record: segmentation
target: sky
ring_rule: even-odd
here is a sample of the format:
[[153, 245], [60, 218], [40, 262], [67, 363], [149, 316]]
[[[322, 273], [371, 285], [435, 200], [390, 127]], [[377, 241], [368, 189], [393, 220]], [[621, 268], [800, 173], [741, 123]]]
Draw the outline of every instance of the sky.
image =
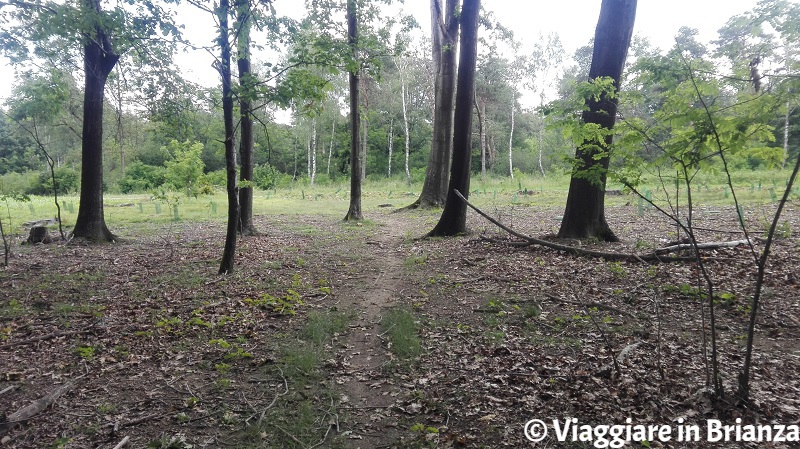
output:
[[[557, 31], [568, 54], [572, 54], [578, 47], [586, 45], [593, 36], [600, 9], [601, 0], [564, 0], [550, 1], [518, 0], [483, 0], [483, 7], [493, 12], [498, 21], [511, 29], [524, 48], [531, 48], [541, 35]], [[639, 0], [634, 31], [635, 35], [647, 37], [654, 46], [666, 49], [672, 46], [673, 39], [681, 26], [698, 28], [700, 40], [707, 42], [716, 38], [717, 31], [732, 16], [752, 9], [758, 0]], [[186, 75], [191, 80], [208, 86], [218, 84], [217, 74], [211, 67], [211, 57], [203, 52], [179, 56], [179, 63], [188, 69]], [[214, 37], [213, 26], [209, 15], [196, 10], [181, 11], [178, 21], [186, 23], [186, 35], [199, 44], [210, 43]], [[425, 33], [429, 31], [429, 0], [405, 0], [402, 9], [416, 18]], [[302, 17], [304, 9], [304, 0], [273, 0], [278, 15], [289, 15], [295, 18]], [[0, 60], [0, 100], [7, 98], [14, 82], [14, 72], [5, 60]]]

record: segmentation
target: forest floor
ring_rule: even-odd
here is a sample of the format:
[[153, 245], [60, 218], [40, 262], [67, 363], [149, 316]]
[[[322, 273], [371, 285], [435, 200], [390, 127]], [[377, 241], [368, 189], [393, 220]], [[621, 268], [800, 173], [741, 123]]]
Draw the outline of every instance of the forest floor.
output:
[[[504, 234], [470, 211], [470, 234], [453, 239], [418, 239], [435, 224], [439, 213], [368, 210], [365, 223], [343, 223], [337, 215], [282, 215], [257, 218], [260, 235], [240, 240], [235, 274], [216, 276], [224, 231], [222, 223], [181, 223], [113, 229], [122, 237], [116, 244], [88, 245], [78, 242], [14, 247], [9, 267], [0, 268], [0, 415], [9, 416], [43, 397], [47, 406], [20, 425], [0, 421], [0, 448], [402, 448], [603, 447], [589, 442], [559, 442], [553, 430], [538, 446], [525, 438], [527, 421], [576, 418], [579, 425], [662, 425], [672, 428], [672, 441], [634, 442], [645, 447], [710, 447], [705, 431], [709, 418], [723, 423], [800, 425], [800, 250], [790, 231], [800, 229], [800, 210], [791, 206], [769, 265], [763, 307], [759, 312], [752, 378], [753, 407], [715, 405], [706, 386], [709, 315], [694, 263], [609, 262], [538, 247], [515, 247], [484, 241], [482, 236], [506, 239]], [[752, 253], [744, 246], [705, 252], [714, 284], [719, 369], [727, 392], [733, 394], [741, 365], [755, 274]], [[644, 254], [676, 238], [675, 228], [651, 211], [639, 216], [634, 206], [610, 207], [607, 218], [622, 242], [560, 242], [592, 249]], [[486, 210], [519, 232], [543, 237], [557, 229], [559, 209], [511, 206]], [[741, 240], [734, 211], [710, 207], [695, 211], [701, 241]], [[680, 422], [702, 428], [699, 442], [676, 442]], [[718, 447], [796, 447], [789, 443], [722, 443]], [[751, 228], [762, 232], [765, 213], [750, 212]]]

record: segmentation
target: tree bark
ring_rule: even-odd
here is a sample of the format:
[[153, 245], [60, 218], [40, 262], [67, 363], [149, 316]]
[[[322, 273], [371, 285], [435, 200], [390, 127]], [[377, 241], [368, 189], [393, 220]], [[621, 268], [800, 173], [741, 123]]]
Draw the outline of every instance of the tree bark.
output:
[[515, 101], [516, 100], [512, 101], [511, 116], [510, 128], [509, 141], [509, 174], [512, 180], [514, 179], [513, 166], [513, 136], [515, 124]]
[[459, 23], [455, 13], [459, 0], [446, 0], [444, 11], [441, 6], [442, 0], [431, 0], [432, 32], [432, 57], [436, 72], [434, 90], [435, 103], [434, 108], [432, 143], [423, 187], [419, 199], [409, 207], [431, 208], [443, 206], [447, 199], [449, 174], [453, 143], [453, 101], [455, 93], [456, 55]]
[[[84, 62], [85, 84], [82, 138], [81, 189], [78, 215], [72, 235], [94, 241], [114, 241], [115, 237], [108, 228], [104, 219], [103, 192], [103, 111], [105, 86], [109, 75], [120, 58], [114, 51], [109, 38], [105, 31], [98, 25], [95, 29], [93, 36], [87, 36], [88, 43], [84, 46]], [[86, 0], [89, 7], [98, 17], [101, 13], [99, 0]]]
[[461, 25], [461, 48], [459, 60], [458, 83], [455, 105], [454, 122], [457, 126], [457, 132], [453, 132], [453, 155], [447, 199], [440, 220], [428, 236], [452, 236], [466, 231], [466, 217], [467, 205], [457, 196], [456, 191], [464, 192], [468, 196], [470, 181], [472, 126], [472, 105], [474, 97], [477, 44], [478, 18], [480, 9], [480, 0], [464, 0], [460, 17]]
[[392, 159], [393, 153], [394, 134], [393, 133], [393, 117], [390, 117], [390, 123], [388, 135], [388, 154], [387, 173], [387, 177], [391, 178]]
[[241, 162], [240, 180], [246, 185], [239, 189], [240, 216], [239, 223], [239, 231], [241, 235], [257, 235], [253, 221], [253, 189], [252, 185], [254, 170], [254, 137], [251, 99], [253, 95], [253, 78], [250, 59], [250, 34], [252, 17], [249, 6], [249, 0], [237, 0], [236, 6], [237, 12], [237, 64], [239, 80], [242, 91], [239, 96], [240, 116], [240, 146], [239, 150]]
[[480, 104], [476, 97], [474, 101], [476, 112], [478, 116], [479, 134], [479, 140], [481, 160], [481, 179], [484, 180], [486, 179], [486, 145], [484, 129], [484, 119], [485, 111], [482, 111]]
[[[610, 157], [609, 153], [612, 137], [610, 132], [603, 141], [585, 141], [578, 146], [576, 156], [579, 166], [573, 171], [564, 215], [558, 235], [561, 238], [596, 238], [606, 241], [619, 241], [606, 222], [604, 210], [605, 186]], [[595, 34], [593, 55], [589, 76], [590, 80], [602, 77], [609, 77], [613, 79], [616, 90], [619, 90], [621, 76], [630, 43], [636, 12], [637, 0], [603, 0], [599, 19]], [[587, 98], [586, 107], [582, 117], [584, 123], [598, 124], [601, 128], [612, 130], [615, 123], [617, 107], [617, 98], [604, 95], [597, 101]]]
[[404, 149], [405, 151], [405, 172], [408, 186], [411, 186], [411, 178], [409, 165], [410, 153], [410, 133], [408, 115], [407, 110], [405, 82], [401, 74], [401, 99], [404, 129], [405, 145]]
[[240, 214], [237, 180], [237, 168], [236, 153], [234, 148], [233, 97], [232, 92], [231, 59], [231, 47], [228, 34], [229, 30], [228, 20], [230, 7], [228, 0], [221, 0], [218, 7], [219, 33], [218, 43], [221, 50], [221, 56], [219, 64], [219, 69], [222, 81], [222, 98], [224, 129], [225, 134], [224, 143], [226, 162], [228, 209], [228, 219], [225, 243], [219, 274], [231, 274], [234, 270], [234, 263]]
[[312, 187], [314, 186], [317, 172], [317, 140], [316, 123], [316, 119], [312, 119], [312, 132], [310, 148], [311, 154], [311, 167], [310, 184]]
[[327, 162], [326, 175], [330, 177], [330, 169], [333, 147], [334, 147], [335, 135], [335, 125], [336, 121], [335, 118], [332, 122], [331, 139], [329, 148], [328, 153]]
[[[361, 208], [361, 169], [359, 161], [360, 143], [359, 133], [360, 129], [359, 92], [359, 74], [357, 70], [349, 72], [350, 110], [351, 144], [350, 153], [350, 177], [351, 181], [349, 209], [344, 219], [346, 221], [363, 219]], [[347, 10], [348, 42], [353, 58], [357, 58], [357, 44], [358, 34], [356, 0], [347, 0]]]

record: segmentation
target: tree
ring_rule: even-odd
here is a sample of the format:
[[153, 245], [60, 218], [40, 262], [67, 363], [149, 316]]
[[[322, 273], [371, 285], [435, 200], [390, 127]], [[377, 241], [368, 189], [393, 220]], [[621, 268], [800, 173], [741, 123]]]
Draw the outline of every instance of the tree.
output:
[[255, 92], [255, 85], [257, 81], [251, 70], [250, 57], [250, 52], [251, 41], [250, 37], [253, 18], [253, 14], [250, 7], [250, 0], [236, 0], [235, 8], [236, 12], [237, 64], [240, 88], [239, 95], [240, 121], [240, 146], [239, 150], [241, 163], [240, 179], [243, 184], [239, 191], [240, 214], [239, 221], [239, 232], [243, 235], [252, 235], [257, 233], [253, 221], [253, 189], [252, 185], [254, 168], [254, 140], [252, 110], [252, 102]]
[[616, 119], [617, 99], [615, 92], [619, 91], [620, 81], [632, 35], [637, 4], [637, 0], [603, 0], [595, 36], [589, 79], [591, 81], [607, 77], [613, 81], [613, 89], [587, 98], [582, 118], [587, 130], [578, 146], [564, 214], [558, 236], [562, 238], [586, 238], [593, 237], [608, 241], [618, 240], [606, 222], [604, 210], [605, 185], [610, 158], [611, 133]]
[[[361, 173], [359, 152], [360, 144], [360, 132], [361, 124], [359, 106], [359, 68], [352, 63], [349, 68], [350, 120], [351, 133], [350, 150], [350, 177], [351, 183], [349, 208], [344, 220], [362, 220], [361, 201]], [[356, 0], [347, 0], [347, 27], [348, 43], [352, 58], [356, 62], [358, 55], [358, 29]]]
[[13, 55], [13, 62], [31, 62], [29, 47], [33, 47], [35, 56], [52, 62], [70, 58], [80, 48], [83, 69], [84, 87], [81, 163], [81, 189], [78, 216], [72, 235], [95, 241], [111, 241], [115, 238], [105, 223], [103, 204], [103, 110], [107, 78], [123, 53], [137, 46], [142, 48], [153, 41], [149, 38], [159, 30], [167, 36], [177, 36], [177, 31], [158, 5], [151, 2], [135, 5], [117, 6], [110, 10], [102, 8], [100, 0], [81, 0], [67, 3], [36, 0], [0, 3], [0, 7], [13, 6], [12, 16], [19, 24], [4, 29], [0, 37], [0, 43], [6, 52]]
[[461, 49], [459, 58], [458, 81], [455, 103], [454, 122], [457, 126], [453, 136], [453, 156], [447, 198], [440, 220], [428, 236], [453, 236], [466, 231], [466, 203], [457, 197], [456, 190], [468, 198], [470, 179], [472, 127], [472, 106], [475, 93], [475, 75], [477, 56], [478, 19], [480, 8], [480, 0], [464, 0], [460, 17], [461, 33], [460, 41]]
[[233, 272], [240, 212], [237, 179], [237, 170], [236, 153], [234, 149], [233, 95], [232, 88], [231, 59], [231, 45], [229, 33], [229, 25], [230, 5], [228, 0], [221, 0], [215, 11], [218, 20], [219, 28], [218, 44], [220, 51], [220, 58], [217, 66], [222, 82], [222, 98], [224, 129], [224, 141], [226, 165], [226, 179], [228, 203], [228, 220], [224, 250], [218, 274], [228, 274]]
[[450, 164], [453, 145], [453, 101], [455, 93], [456, 59], [459, 21], [456, 12], [459, 0], [447, 0], [443, 11], [442, 0], [431, 0], [432, 48], [432, 57], [435, 74], [434, 97], [433, 138], [423, 187], [419, 197], [409, 208], [424, 208], [443, 207], [448, 197], [448, 187]]

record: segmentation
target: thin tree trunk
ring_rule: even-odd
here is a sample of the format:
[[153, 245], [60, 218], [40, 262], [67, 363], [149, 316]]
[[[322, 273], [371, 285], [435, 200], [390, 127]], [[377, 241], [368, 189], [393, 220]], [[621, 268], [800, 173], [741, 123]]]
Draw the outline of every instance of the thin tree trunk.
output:
[[406, 99], [406, 91], [404, 79], [401, 78], [401, 88], [402, 110], [404, 127], [405, 141], [405, 172], [408, 185], [411, 186], [411, 178], [409, 165], [410, 153], [410, 133]]
[[[359, 161], [360, 128], [359, 95], [359, 73], [352, 70], [349, 74], [351, 139], [350, 146], [350, 163], [351, 177], [350, 202], [349, 209], [344, 219], [346, 221], [363, 219], [361, 208], [361, 169]], [[356, 9], [356, 0], [347, 0], [347, 12], [348, 42], [353, 59], [357, 57], [357, 49], [358, 31]]]
[[250, 44], [251, 17], [249, 1], [239, 0], [236, 4], [237, 14], [237, 64], [239, 80], [242, 91], [239, 96], [240, 116], [240, 145], [239, 149], [241, 161], [240, 179], [246, 186], [239, 189], [240, 221], [239, 231], [241, 235], [254, 235], [256, 232], [253, 221], [253, 189], [252, 185], [254, 169], [254, 138], [251, 99], [253, 95], [254, 80], [251, 69], [250, 56]]
[[[109, 38], [103, 29], [97, 26], [92, 36], [88, 36], [84, 49], [85, 83], [82, 140], [81, 179], [81, 189], [78, 215], [72, 235], [95, 241], [112, 241], [116, 238], [107, 228], [104, 218], [103, 193], [103, 116], [104, 94], [107, 78], [120, 58], [114, 51]], [[86, 0], [89, 7], [99, 16], [101, 13], [99, 0]]]
[[327, 158], [327, 162], [326, 175], [330, 177], [330, 168], [335, 138], [335, 122], [336, 124], [335, 118], [332, 122], [331, 139]]
[[237, 169], [236, 152], [234, 148], [234, 124], [233, 117], [234, 107], [232, 91], [231, 58], [231, 47], [229, 37], [229, 12], [230, 6], [228, 0], [220, 0], [218, 12], [219, 30], [218, 42], [221, 50], [221, 57], [219, 67], [220, 74], [222, 81], [222, 101], [225, 139], [224, 143], [226, 163], [226, 173], [228, 208], [228, 222], [224, 249], [219, 271], [219, 274], [228, 274], [233, 273], [240, 213], [237, 180]]
[[125, 155], [123, 137], [124, 137], [123, 122], [123, 102], [121, 86], [121, 75], [117, 80], [117, 95], [116, 122], [117, 134], [116, 138], [119, 150], [121, 174], [124, 178], [125, 172]]
[[789, 132], [791, 108], [790, 102], [787, 101], [786, 106], [786, 111], [784, 119], [783, 142], [784, 158], [783, 156], [782, 167], [784, 169], [789, 156]]
[[387, 173], [387, 177], [391, 178], [391, 174], [392, 162], [394, 137], [393, 132], [393, 116], [390, 119], [390, 125], [388, 135], [388, 156]]
[[481, 179], [484, 180], [486, 179], [486, 144], [484, 130], [484, 123], [483, 121], [484, 113], [481, 109], [480, 104], [475, 96], [474, 102], [476, 110], [478, 116], [479, 134], [479, 140], [481, 159]]
[[480, 0], [464, 0], [460, 16], [461, 24], [461, 50], [459, 59], [458, 82], [455, 107], [454, 122], [459, 124], [457, 131], [453, 136], [453, 156], [447, 200], [439, 221], [428, 236], [452, 236], [466, 231], [466, 218], [467, 204], [456, 195], [455, 191], [461, 192], [468, 198], [470, 179], [472, 126], [472, 105], [474, 100], [475, 76], [477, 49], [478, 18], [480, 9]]
[[361, 136], [361, 152], [360, 173], [362, 184], [366, 178], [366, 167], [368, 143], [368, 132], [369, 120], [367, 114], [369, 107], [369, 100], [367, 88], [367, 82], [366, 78], [360, 78], [361, 83], [363, 90], [363, 114], [360, 118], [363, 128]]
[[315, 183], [317, 168], [317, 142], [316, 123], [316, 119], [312, 119], [312, 124], [311, 150], [311, 168], [310, 185], [313, 187]]
[[512, 104], [511, 113], [511, 118], [509, 140], [509, 151], [508, 149], [509, 157], [509, 174], [512, 180], [514, 179], [513, 166], [513, 137], [515, 122], [515, 104]]
[[545, 172], [543, 166], [543, 144], [544, 122], [544, 113], [540, 111], [540, 122], [538, 128], [537, 138], [538, 142], [538, 164], [540, 172], [543, 177], [545, 176]]

